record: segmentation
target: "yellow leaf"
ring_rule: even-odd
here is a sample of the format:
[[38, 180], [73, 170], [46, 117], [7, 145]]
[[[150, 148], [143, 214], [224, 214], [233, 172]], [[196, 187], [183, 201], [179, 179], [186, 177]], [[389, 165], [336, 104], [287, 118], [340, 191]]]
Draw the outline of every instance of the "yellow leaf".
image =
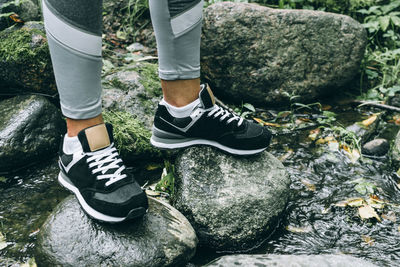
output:
[[145, 191], [146, 195], [156, 197], [156, 196], [160, 196], [161, 194], [158, 192], [152, 190], [146, 189]]
[[150, 164], [146, 166], [146, 170], [150, 171], [154, 170], [162, 168], [161, 167], [161, 165], [159, 164]]
[[353, 207], [359, 207], [363, 205], [364, 200], [361, 198], [355, 198], [357, 199], [353, 199], [349, 201], [348, 202], [348, 206]]
[[325, 139], [321, 138], [319, 139], [314, 143], [317, 145], [326, 143]]
[[363, 235], [362, 238], [363, 241], [367, 244], [371, 246], [373, 245], [375, 240], [373, 239], [369, 236], [367, 236]]
[[268, 126], [277, 127], [281, 127], [281, 125], [274, 123], [272, 123], [266, 122], [261, 119], [257, 118], [253, 118], [255, 121], [263, 125]]
[[360, 219], [365, 219], [376, 218], [380, 223], [381, 219], [374, 209], [370, 206], [368, 205], [364, 205], [358, 209], [359, 215], [362, 218]]
[[362, 124], [367, 127], [373, 123], [377, 118], [377, 116], [375, 115], [373, 115], [367, 119], [362, 121]]
[[309, 191], [314, 191], [312, 192], [316, 191], [316, 187], [315, 184], [312, 183], [305, 179], [302, 179], [301, 181], [306, 187]]
[[335, 204], [335, 206], [340, 207], [344, 207], [349, 206], [354, 207], [358, 207], [363, 205], [363, 201], [365, 201], [361, 198], [349, 198], [349, 199], [342, 201], [339, 202]]
[[333, 107], [329, 105], [322, 105], [322, 110], [326, 111], [331, 109]]
[[282, 162], [289, 158], [294, 152], [293, 149], [290, 149], [286, 152], [288, 153], [286, 153], [279, 158], [280, 161]]

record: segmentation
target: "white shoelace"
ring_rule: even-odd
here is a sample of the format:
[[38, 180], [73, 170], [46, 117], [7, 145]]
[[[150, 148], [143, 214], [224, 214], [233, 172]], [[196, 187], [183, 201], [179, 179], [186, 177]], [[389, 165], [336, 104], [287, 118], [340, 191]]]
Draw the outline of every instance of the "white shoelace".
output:
[[207, 116], [209, 117], [213, 116], [215, 118], [221, 116], [219, 119], [221, 122], [230, 116], [233, 116], [227, 120], [226, 123], [227, 124], [235, 120], [239, 121], [238, 122], [237, 126], [240, 126], [243, 122], [243, 118], [240, 117], [217, 105], [213, 105], [215, 106], [208, 112]]
[[[93, 175], [100, 172], [101, 174], [96, 176], [98, 180], [106, 179], [110, 179], [105, 183], [106, 187], [128, 176], [120, 173], [126, 168], [122, 163], [122, 159], [118, 158], [118, 154], [117, 150], [114, 146], [114, 144], [112, 144], [106, 148], [99, 151], [87, 153], [88, 157], [87, 161], [90, 168], [95, 167], [92, 171]], [[104, 174], [111, 169], [118, 169], [114, 173], [108, 174]]]

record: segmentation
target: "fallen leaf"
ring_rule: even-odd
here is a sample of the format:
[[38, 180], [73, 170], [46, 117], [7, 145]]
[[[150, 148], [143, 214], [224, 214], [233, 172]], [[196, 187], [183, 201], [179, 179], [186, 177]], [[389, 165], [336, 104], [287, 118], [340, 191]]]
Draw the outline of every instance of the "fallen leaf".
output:
[[312, 228], [310, 226], [302, 227], [297, 227], [289, 225], [287, 227], [286, 225], [286, 230], [287, 230], [293, 233], [308, 233], [312, 231]]
[[353, 207], [359, 207], [363, 205], [364, 201], [364, 199], [360, 198], [356, 198], [358, 199], [353, 199], [349, 201], [348, 202], [348, 206]]
[[375, 240], [373, 239], [369, 236], [362, 235], [362, 240], [367, 244], [371, 246], [373, 245]]
[[274, 123], [272, 123], [266, 122], [261, 119], [257, 118], [253, 118], [255, 121], [263, 125], [268, 126], [277, 127], [281, 127], [281, 125]]
[[339, 202], [335, 204], [335, 206], [340, 207], [344, 207], [349, 206], [354, 207], [358, 207], [363, 205], [364, 199], [360, 198], [349, 198], [349, 199], [342, 201]]
[[330, 110], [332, 107], [333, 106], [327, 105], [322, 105], [322, 110], [325, 111]]
[[373, 123], [377, 118], [377, 116], [375, 115], [370, 116], [368, 119], [362, 121], [362, 124], [367, 127]]
[[396, 222], [397, 220], [396, 214], [392, 211], [388, 212], [388, 214], [383, 214], [381, 217], [386, 220], [389, 220], [393, 222]]
[[286, 153], [279, 158], [280, 161], [283, 162], [287, 159], [292, 155], [293, 155], [294, 152], [293, 149], [289, 149]]
[[315, 143], [317, 145], [326, 143], [325, 139], [323, 138], [318, 139]]
[[301, 182], [306, 186], [307, 190], [315, 192], [313, 191], [316, 191], [316, 187], [315, 184], [312, 183], [305, 179], [302, 179]]
[[155, 191], [147, 189], [145, 191], [146, 195], [156, 197], [156, 196], [160, 196], [161, 195], [160, 192]]
[[369, 205], [365, 205], [361, 207], [359, 207], [358, 211], [361, 218], [361, 219], [365, 219], [376, 218], [380, 223], [381, 221], [381, 219], [374, 209], [370, 206]]
[[20, 19], [20, 18], [17, 14], [13, 14], [9, 16], [14, 22], [20, 23], [24, 23], [24, 21]]
[[146, 166], [146, 170], [150, 171], [154, 170], [162, 168], [161, 167], [161, 165], [159, 164], [149, 164]]
[[8, 244], [7, 244], [5, 236], [0, 232], [0, 250], [2, 250], [8, 246]]

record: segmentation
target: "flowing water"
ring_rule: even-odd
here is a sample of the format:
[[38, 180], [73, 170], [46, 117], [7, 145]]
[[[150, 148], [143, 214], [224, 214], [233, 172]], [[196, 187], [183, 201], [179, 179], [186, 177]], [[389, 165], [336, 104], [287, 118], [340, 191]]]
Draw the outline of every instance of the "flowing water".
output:
[[[290, 202], [276, 231], [263, 245], [251, 253], [304, 254], [340, 253], [353, 255], [373, 262], [380, 266], [400, 266], [400, 191], [397, 186], [398, 180], [396, 170], [391, 167], [388, 156], [371, 158], [364, 157], [354, 162], [342, 150], [334, 151], [326, 145], [315, 145], [308, 137], [310, 129], [301, 131], [293, 131], [289, 134], [281, 134], [276, 137], [269, 151], [282, 160], [292, 180]], [[57, 163], [55, 157], [36, 166], [26, 169], [16, 174], [6, 175], [1, 179], [0, 197], [0, 231], [5, 238], [0, 238], [1, 257], [16, 259], [22, 263], [34, 256], [35, 240], [40, 227], [52, 210], [68, 193], [57, 184], [56, 179], [58, 172]], [[361, 183], [367, 184], [378, 198], [384, 202], [383, 206], [376, 208], [380, 221], [375, 218], [362, 220], [358, 213], [359, 207], [340, 207], [335, 204], [353, 197], [362, 198], [366, 201], [370, 198], [369, 193], [362, 194], [356, 190], [356, 186]], [[362, 111], [344, 107], [336, 110], [340, 122], [346, 126], [364, 118]], [[190, 265], [200, 266], [221, 255], [200, 247]], [[399, 127], [389, 123], [381, 123], [377, 136], [393, 140]]]

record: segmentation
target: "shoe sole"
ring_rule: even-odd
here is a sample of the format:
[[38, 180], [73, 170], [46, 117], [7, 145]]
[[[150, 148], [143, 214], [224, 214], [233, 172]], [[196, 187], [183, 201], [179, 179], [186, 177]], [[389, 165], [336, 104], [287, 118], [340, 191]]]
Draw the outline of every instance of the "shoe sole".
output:
[[142, 207], [136, 208], [131, 210], [126, 217], [115, 217], [103, 214], [97, 211], [88, 205], [79, 191], [79, 189], [72, 184], [67, 176], [61, 171], [59, 172], [58, 179], [59, 183], [74, 194], [82, 208], [90, 217], [99, 221], [110, 223], [117, 223], [132, 219], [134, 219], [142, 216], [146, 213], [146, 209]]
[[207, 145], [215, 147], [234, 155], [251, 155], [260, 153], [264, 151], [267, 147], [259, 149], [253, 150], [244, 150], [234, 149], [223, 145], [217, 142], [209, 140], [203, 139], [189, 139], [184, 140], [174, 139], [165, 139], [157, 137], [156, 138], [153, 134], [149, 142], [154, 146], [161, 149], [174, 149], [187, 147], [197, 145]]

